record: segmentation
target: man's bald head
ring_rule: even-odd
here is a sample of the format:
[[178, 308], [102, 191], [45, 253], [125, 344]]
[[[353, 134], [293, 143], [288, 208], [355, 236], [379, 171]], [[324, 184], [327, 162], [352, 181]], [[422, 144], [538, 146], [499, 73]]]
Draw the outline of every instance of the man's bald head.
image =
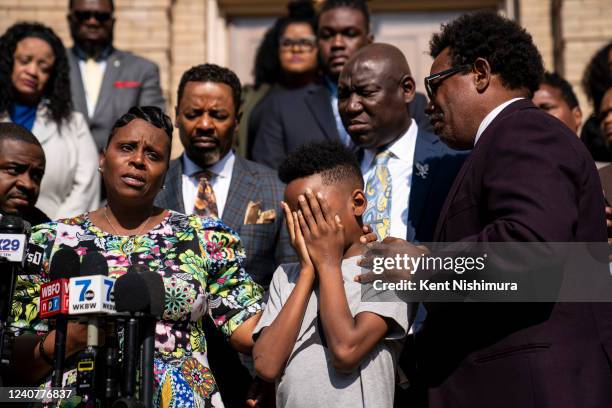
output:
[[384, 146], [394, 141], [405, 133], [411, 124], [411, 119], [408, 106], [414, 97], [415, 89], [415, 84], [405, 57], [399, 49], [389, 44], [375, 43], [362, 48], [351, 57], [344, 67], [340, 76], [338, 88], [338, 104], [343, 123], [353, 141], [359, 146], [365, 148], [374, 148]]

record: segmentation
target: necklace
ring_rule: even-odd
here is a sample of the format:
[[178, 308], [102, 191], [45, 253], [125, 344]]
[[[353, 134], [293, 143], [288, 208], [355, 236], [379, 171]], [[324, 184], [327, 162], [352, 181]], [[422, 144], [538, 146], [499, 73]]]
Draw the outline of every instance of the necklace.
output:
[[[153, 208], [148, 217], [135, 234], [130, 235], [128, 240], [122, 246], [125, 253], [129, 260], [135, 248], [135, 238], [141, 234], [151, 218], [153, 213]], [[104, 216], [109, 225], [116, 236], [120, 236], [116, 229], [108, 217], [107, 212], [108, 206], [106, 206], [104, 210]]]

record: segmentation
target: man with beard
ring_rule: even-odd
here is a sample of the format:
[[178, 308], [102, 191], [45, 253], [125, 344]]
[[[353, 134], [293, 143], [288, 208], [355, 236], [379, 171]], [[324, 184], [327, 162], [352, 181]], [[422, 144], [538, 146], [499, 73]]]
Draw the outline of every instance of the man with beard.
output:
[[[597, 171], [588, 151], [572, 131], [556, 119], [534, 106], [530, 99], [539, 86], [544, 71], [541, 57], [529, 34], [516, 23], [490, 11], [464, 15], [444, 26], [441, 33], [434, 35], [429, 47], [433, 60], [430, 77], [424, 78], [430, 101], [428, 109], [435, 131], [447, 145], [460, 149], [472, 149], [447, 195], [434, 235], [434, 241], [459, 243], [453, 247], [475, 248], [476, 243], [539, 242], [547, 243], [606, 242], [603, 194]], [[417, 369], [430, 407], [600, 407], [612, 405], [612, 311], [609, 303], [549, 303], [549, 297], [538, 303], [490, 303], [462, 298], [456, 303], [425, 302], [427, 317], [416, 339]], [[553, 288], [567, 269], [556, 261], [564, 258], [557, 247], [538, 245], [547, 250], [536, 259], [524, 244], [507, 263], [498, 263], [516, 279], [529, 283], [540, 277], [533, 264], [541, 262], [550, 268], [547, 281]], [[373, 247], [377, 255], [421, 257], [429, 250], [398, 239], [389, 238]], [[454, 279], [455, 272], [420, 270], [414, 274], [404, 269], [389, 272], [401, 273], [403, 279]], [[466, 271], [465, 278], [477, 276]], [[361, 282], [372, 278], [364, 275]], [[548, 290], [548, 285], [537, 289]]]
[[73, 107], [85, 116], [99, 151], [105, 147], [107, 138], [115, 121], [133, 106], [156, 106], [164, 110], [165, 103], [160, 86], [159, 70], [156, 64], [146, 59], [127, 52], [118, 50], [113, 47], [113, 33], [115, 20], [113, 0], [70, 0], [69, 7], [68, 21], [75, 46], [68, 51], [70, 70]]
[[11, 123], [0, 123], [0, 218], [4, 215], [16, 215], [22, 218], [33, 226], [50, 220], [42, 211], [35, 207], [45, 169], [45, 155], [39, 142], [33, 134], [24, 127]]
[[[211, 64], [204, 64], [191, 68], [183, 74], [178, 89], [176, 112], [176, 123], [185, 152], [182, 156], [171, 162], [164, 188], [156, 199], [156, 205], [187, 214], [198, 214], [204, 217], [219, 217], [239, 235], [246, 251], [246, 258], [243, 264], [245, 269], [256, 282], [267, 288], [276, 267], [282, 263], [292, 262], [297, 259], [289, 241], [280, 202], [283, 198], [284, 186], [278, 179], [274, 171], [236, 155], [231, 148], [238, 127], [240, 115], [241, 89], [240, 81], [234, 73], [228, 69]], [[215, 329], [206, 329], [210, 364], [220, 388], [225, 406], [243, 406], [251, 378], [238, 361], [236, 352], [230, 349]], [[204, 324], [211, 325], [209, 320]]]
[[[370, 16], [365, 0], [327, 0], [322, 6], [318, 19], [317, 43], [319, 50], [320, 62], [324, 75], [321, 81], [312, 84], [302, 89], [281, 91], [271, 96], [266, 102], [270, 107], [262, 115], [261, 124], [253, 145], [252, 156], [255, 161], [276, 169], [289, 153], [305, 143], [321, 141], [338, 141], [349, 147], [354, 147], [350, 137], [342, 124], [338, 108], [338, 96], [337, 85], [339, 76], [346, 62], [355, 52], [373, 41], [373, 36], [370, 30]], [[431, 129], [424, 111], [426, 101], [424, 95], [416, 93], [410, 107], [411, 115], [421, 127]]]

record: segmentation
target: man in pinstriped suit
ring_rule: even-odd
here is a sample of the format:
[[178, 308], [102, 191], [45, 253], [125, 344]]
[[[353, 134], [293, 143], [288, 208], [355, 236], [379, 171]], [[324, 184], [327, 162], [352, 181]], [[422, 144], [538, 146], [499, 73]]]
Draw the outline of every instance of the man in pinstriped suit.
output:
[[[280, 205], [285, 188], [273, 170], [235, 155], [231, 148], [234, 135], [237, 131], [240, 114], [241, 85], [233, 71], [211, 64], [205, 64], [193, 67], [184, 73], [179, 85], [176, 112], [176, 123], [185, 151], [182, 156], [171, 162], [165, 183], [166, 188], [159, 193], [155, 205], [185, 213], [210, 213], [217, 216], [238, 233], [246, 251], [245, 270], [260, 284], [267, 288], [275, 268], [281, 263], [297, 261], [289, 242]], [[226, 407], [243, 406], [251, 378], [238, 361], [236, 353], [228, 347], [208, 321], [207, 342], [209, 361], [218, 383]], [[205, 191], [207, 208], [202, 209], [200, 205]], [[196, 199], [200, 204], [195, 209]]]

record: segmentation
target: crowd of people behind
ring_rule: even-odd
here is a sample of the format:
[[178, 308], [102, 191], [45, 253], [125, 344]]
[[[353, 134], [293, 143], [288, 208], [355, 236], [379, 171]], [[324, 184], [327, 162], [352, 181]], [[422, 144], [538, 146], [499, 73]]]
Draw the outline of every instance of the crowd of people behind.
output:
[[[431, 76], [414, 79], [405, 56], [393, 45], [374, 42], [367, 5], [364, 0], [326, 0], [316, 13], [311, 1], [295, 1], [266, 33], [256, 54], [253, 86], [243, 86], [233, 71], [207, 62], [187, 69], [178, 84], [174, 124], [166, 113], [157, 66], [149, 60], [113, 47], [114, 7], [113, 0], [69, 0], [68, 21], [75, 46], [67, 50], [52, 29], [34, 21], [14, 24], [0, 38], [0, 216], [16, 213], [33, 225], [30, 241], [45, 251], [41, 273], [18, 277], [10, 320], [17, 337], [10, 379], [20, 385], [49, 383], [56, 334], [53, 325], [38, 316], [41, 283], [49, 279], [49, 260], [62, 248], [73, 248], [79, 256], [98, 251], [107, 259], [110, 277], [121, 277], [131, 265], [141, 264], [162, 276], [166, 292], [164, 317], [156, 325], [155, 406], [257, 407], [421, 407], [610, 406], [612, 402], [612, 312], [607, 304], [435, 305], [405, 302], [365, 302], [361, 297], [362, 270], [358, 263], [368, 245], [388, 254], [426, 255], [430, 249], [418, 243], [466, 241], [534, 241], [557, 242], [605, 241], [612, 229], [612, 197], [612, 140], [612, 41], [599, 50], [586, 68], [583, 83], [594, 113], [585, 121], [573, 88], [560, 74], [544, 72], [542, 59], [529, 34], [516, 23], [489, 11], [466, 14], [442, 26], [430, 41]], [[86, 345], [86, 327], [75, 320], [67, 326], [65, 385], [75, 385], [75, 361]], [[178, 158], [170, 160], [174, 126], [185, 150]], [[424, 80], [427, 96], [417, 92], [415, 82]]]

